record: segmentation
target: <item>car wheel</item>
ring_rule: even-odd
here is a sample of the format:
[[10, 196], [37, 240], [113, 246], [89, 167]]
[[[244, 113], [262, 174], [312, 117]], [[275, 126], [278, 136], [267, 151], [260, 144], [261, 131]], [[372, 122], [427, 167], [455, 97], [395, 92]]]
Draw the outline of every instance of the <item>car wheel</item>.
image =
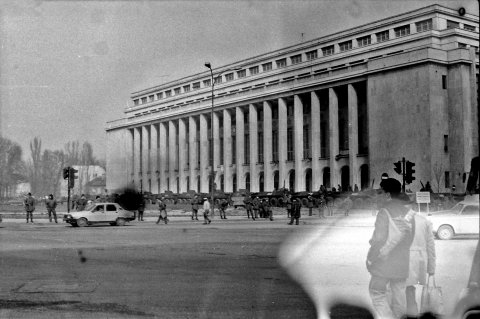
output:
[[125, 226], [126, 221], [124, 221], [126, 220], [122, 218], [118, 218], [116, 221], [116, 225], [119, 226]]
[[77, 226], [82, 227], [84, 227], [88, 225], [88, 223], [87, 219], [83, 218], [81, 218], [77, 220]]
[[444, 226], [440, 226], [437, 231], [437, 237], [442, 240], [448, 240], [452, 238], [454, 234], [454, 231], [452, 227], [447, 225], [442, 225]]

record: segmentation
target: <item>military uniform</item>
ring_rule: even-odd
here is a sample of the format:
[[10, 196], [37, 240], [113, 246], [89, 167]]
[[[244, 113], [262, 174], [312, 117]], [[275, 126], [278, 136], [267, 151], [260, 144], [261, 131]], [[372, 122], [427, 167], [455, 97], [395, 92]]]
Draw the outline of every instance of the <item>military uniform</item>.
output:
[[227, 219], [225, 211], [228, 206], [228, 201], [224, 199], [219, 203], [220, 217], [222, 219]]
[[250, 196], [247, 196], [244, 200], [245, 206], [247, 213], [247, 218], [250, 218], [250, 214], [251, 215], [253, 220], [255, 220], [255, 218], [252, 211], [252, 200]]
[[265, 217], [270, 219], [270, 221], [273, 221], [273, 213], [270, 205], [267, 199], [266, 198], [263, 202], [263, 206]]
[[76, 205], [77, 206], [76, 209], [78, 211], [83, 211], [85, 208], [88, 202], [84, 195], [82, 195], [80, 199], [77, 200]]
[[287, 218], [290, 218], [292, 215], [292, 201], [290, 196], [288, 194], [285, 200], [286, 207], [287, 211]]
[[35, 201], [34, 199], [31, 195], [31, 193], [28, 193], [28, 197], [24, 200], [24, 204], [26, 212], [26, 216], [27, 222], [26, 220], [27, 224], [30, 217], [30, 220], [33, 224], [33, 212], [35, 209]]
[[293, 199], [292, 203], [292, 207], [291, 218], [289, 225], [293, 225], [294, 220], [296, 225], [299, 225], [300, 214], [302, 205], [298, 199]]
[[257, 196], [252, 202], [254, 218], [258, 218], [258, 213], [260, 208], [260, 204], [261, 204], [259, 199]]
[[309, 210], [309, 216], [312, 216], [313, 215], [312, 211], [314, 204], [314, 198], [313, 200], [312, 196], [308, 196], [308, 199], [307, 206]]
[[192, 210], [192, 214], [191, 219], [194, 220], [198, 220], [198, 214], [199, 204], [199, 200], [197, 196], [195, 196], [191, 201]]
[[138, 221], [142, 221], [144, 220], [143, 217], [145, 209], [146, 203], [145, 204], [145, 199], [142, 194], [142, 197], [141, 197], [138, 209]]
[[49, 199], [46, 200], [46, 206], [49, 218], [49, 221], [52, 222], [52, 214], [53, 216], [56, 224], [57, 222], [58, 224], [56, 212], [57, 203], [55, 199], [54, 200], [53, 195], [49, 195]]
[[159, 224], [160, 221], [164, 221], [165, 224], [169, 223], [168, 222], [167, 212], [166, 209], [166, 205], [164, 201], [164, 199], [160, 199], [162, 200], [159, 200], [159, 216], [157, 221], [156, 224]]

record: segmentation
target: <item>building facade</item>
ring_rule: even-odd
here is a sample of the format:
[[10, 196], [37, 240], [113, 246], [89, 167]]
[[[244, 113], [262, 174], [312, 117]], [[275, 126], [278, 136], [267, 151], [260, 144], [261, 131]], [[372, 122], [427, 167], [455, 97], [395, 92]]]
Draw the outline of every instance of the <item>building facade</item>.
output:
[[404, 158], [415, 163], [415, 181], [406, 188], [416, 191], [429, 180], [435, 191], [447, 191], [455, 184], [458, 192], [465, 187], [462, 178], [468, 172], [471, 158], [478, 154], [478, 108], [477, 104], [479, 27], [478, 16], [434, 5], [422, 9], [395, 16], [320, 38], [213, 69], [214, 99], [212, 104], [212, 77], [208, 71], [133, 93], [123, 118], [107, 123], [107, 187], [109, 191], [129, 185], [151, 193], [196, 191], [209, 193], [212, 170], [216, 188], [229, 192], [244, 188], [253, 191], [269, 191], [283, 187], [296, 191], [318, 190], [320, 186], [348, 188], [356, 185], [360, 188], [377, 187], [382, 173], [401, 179], [394, 171], [394, 163]]

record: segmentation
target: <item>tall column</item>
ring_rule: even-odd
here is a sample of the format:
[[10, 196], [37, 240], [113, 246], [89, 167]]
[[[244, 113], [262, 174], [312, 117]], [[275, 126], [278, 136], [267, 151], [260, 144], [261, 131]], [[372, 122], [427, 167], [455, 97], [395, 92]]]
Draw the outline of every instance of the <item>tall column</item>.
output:
[[243, 162], [244, 164], [244, 113], [240, 107], [235, 108], [236, 115], [235, 113], [236, 119], [236, 166], [237, 184], [238, 189], [245, 189], [246, 185], [244, 177]]
[[279, 168], [279, 183], [280, 187], [284, 187], [288, 188], [288, 183], [286, 182], [287, 170], [286, 172], [287, 150], [287, 106], [285, 98], [279, 98], [278, 103], [278, 132], [279, 136], [278, 141], [278, 146]]
[[178, 149], [179, 147], [178, 154], [179, 158], [178, 163], [179, 188], [178, 193], [187, 192], [186, 174], [187, 162], [186, 128], [186, 124], [184, 119], [178, 119], [178, 132], [179, 136], [178, 143]]
[[154, 194], [159, 194], [159, 164], [158, 133], [158, 124], [154, 124], [150, 126], [150, 143], [151, 147], [150, 152], [151, 170], [152, 188], [151, 192]]
[[198, 192], [201, 190], [197, 189], [197, 173], [196, 169], [198, 165], [197, 142], [198, 137], [197, 136], [197, 124], [195, 118], [191, 116], [189, 119], [189, 169], [190, 189]]
[[256, 108], [254, 104], [249, 104], [249, 125], [250, 147], [250, 190], [253, 192], [259, 192], [259, 176], [257, 168], [258, 156], [258, 117]]
[[299, 95], [294, 95], [294, 141], [295, 175], [295, 191], [305, 191], [305, 182], [303, 166], [303, 116], [303, 104], [301, 100]]
[[232, 148], [231, 125], [231, 116], [229, 110], [223, 110], [223, 139], [224, 161], [223, 165], [224, 169], [224, 187], [225, 192], [233, 192], [232, 167], [231, 168], [232, 161]]
[[360, 185], [359, 171], [357, 153], [358, 155], [358, 102], [356, 90], [352, 84], [348, 84], [348, 131], [349, 147], [350, 185], [353, 189], [355, 184]]
[[339, 172], [339, 167], [338, 162], [335, 158], [339, 153], [339, 132], [338, 109], [338, 98], [336, 93], [333, 88], [329, 88], [329, 130], [330, 152], [330, 178], [331, 186], [336, 188], [339, 183], [340, 185]]
[[220, 169], [222, 168], [218, 167], [221, 165], [220, 160], [220, 136], [219, 121], [219, 117], [217, 112], [213, 112], [213, 129], [214, 127], [213, 136], [214, 147], [213, 160], [213, 169], [215, 181], [216, 189], [220, 189], [220, 176], [221, 174]]
[[207, 124], [208, 119], [205, 114], [201, 114], [200, 117], [200, 184], [201, 192], [207, 193], [209, 189], [209, 175], [210, 171], [209, 154], [208, 128], [208, 122]]
[[178, 192], [176, 180], [177, 175], [176, 172], [178, 169], [178, 162], [177, 145], [176, 141], [177, 129], [174, 121], [168, 121], [169, 151], [169, 189], [174, 192]]
[[160, 150], [159, 154], [160, 170], [159, 168], [160, 184], [160, 194], [168, 190], [167, 179], [168, 173], [167, 168], [168, 160], [167, 137], [167, 124], [164, 122], [159, 124], [159, 150]]
[[150, 156], [149, 141], [149, 130], [147, 126], [143, 126], [142, 129], [142, 151], [141, 149], [142, 155], [142, 180], [141, 191], [150, 191], [149, 187], [150, 171], [150, 159], [149, 154]]
[[312, 190], [319, 190], [320, 186], [322, 183], [322, 177], [320, 163], [319, 159], [320, 155], [320, 105], [320, 101], [318, 96], [316, 92], [311, 92], [311, 123], [312, 123], [310, 132], [311, 132], [312, 154], [312, 159], [311, 163], [312, 167]]
[[272, 155], [273, 150], [272, 149], [272, 110], [271, 105], [268, 101], [264, 101], [263, 106], [263, 144], [264, 152], [263, 156], [264, 160], [264, 191], [273, 191], [274, 187], [274, 181], [273, 172], [271, 164], [272, 160], [273, 160]]
[[141, 127], [138, 127], [134, 128], [134, 141], [133, 139], [134, 147], [134, 173], [133, 177], [134, 185], [137, 189], [140, 189], [140, 181], [142, 177], [141, 172], [142, 169], [141, 164], [142, 166], [141, 159]]
[[135, 153], [134, 134], [135, 128], [131, 129], [128, 129], [128, 131], [126, 135], [128, 140], [126, 143], [127, 147], [127, 170], [128, 168], [127, 177], [127, 185], [130, 186], [134, 187], [133, 183], [135, 178], [134, 175], [135, 169], [134, 164], [135, 166], [134, 156], [135, 158]]

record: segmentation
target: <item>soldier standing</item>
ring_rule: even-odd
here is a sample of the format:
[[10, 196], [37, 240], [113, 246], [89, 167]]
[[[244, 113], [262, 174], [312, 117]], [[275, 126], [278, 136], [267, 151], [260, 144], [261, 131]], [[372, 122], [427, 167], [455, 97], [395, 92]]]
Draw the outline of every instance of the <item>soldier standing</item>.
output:
[[260, 207], [260, 201], [259, 197], [255, 197], [252, 202], [254, 218], [258, 218], [258, 214]]
[[273, 213], [270, 205], [268, 199], [264, 199], [263, 206], [265, 217], [266, 219], [267, 217], [271, 220], [269, 221], [273, 221]]
[[291, 195], [287, 195], [285, 200], [287, 212], [287, 218], [290, 218], [292, 215], [292, 202]]
[[58, 223], [57, 219], [56, 210], [55, 210], [57, 206], [57, 201], [54, 199], [53, 194], [50, 194], [47, 200], [46, 201], [46, 207], [48, 212], [49, 220], [51, 223], [52, 221], [52, 214], [56, 223]]
[[192, 214], [191, 219], [194, 220], [198, 220], [198, 216], [199, 200], [198, 195], [195, 195], [193, 199], [191, 201], [192, 210]]
[[309, 210], [309, 216], [310, 216], [314, 215], [312, 214], [312, 210], [314, 205], [314, 201], [311, 195], [309, 195], [307, 199], [308, 199], [307, 206]]
[[157, 225], [162, 220], [166, 224], [168, 223], [168, 219], [167, 215], [165, 199], [162, 197], [159, 201], [159, 215], [158, 219], [156, 223]]
[[255, 220], [255, 218], [252, 211], [252, 199], [250, 195], [247, 195], [244, 200], [245, 207], [247, 212], [247, 218], [250, 218], [250, 214], [251, 215], [253, 220]]
[[30, 217], [30, 220], [33, 224], [33, 212], [35, 209], [35, 201], [30, 192], [29, 192], [27, 197], [24, 201], [24, 204], [26, 212], [26, 220], [27, 224]]
[[298, 225], [299, 225], [299, 221], [301, 209], [302, 206], [299, 200], [295, 198], [292, 201], [292, 206], [291, 219], [289, 225], [292, 225], [295, 219], [295, 224]]

